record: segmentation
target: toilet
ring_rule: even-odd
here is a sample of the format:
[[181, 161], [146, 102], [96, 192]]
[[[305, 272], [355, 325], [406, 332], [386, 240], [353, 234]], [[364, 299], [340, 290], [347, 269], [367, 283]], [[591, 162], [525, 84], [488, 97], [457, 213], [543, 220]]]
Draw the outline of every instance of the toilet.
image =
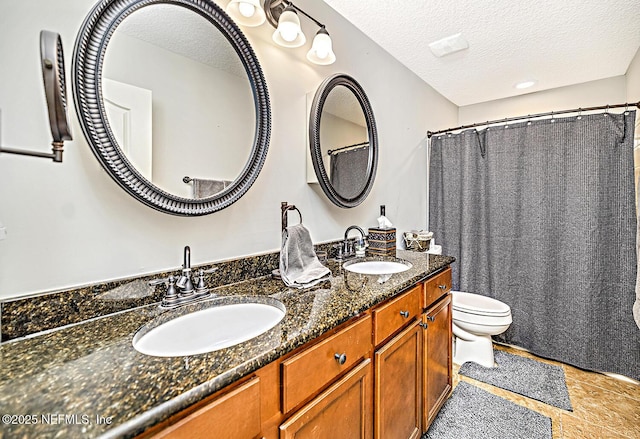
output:
[[460, 365], [468, 361], [473, 361], [485, 367], [494, 367], [494, 356], [491, 336], [500, 334], [507, 330], [512, 322], [511, 310], [508, 305], [498, 300], [481, 295], [457, 291], [452, 291], [452, 327], [454, 338], [454, 362]]

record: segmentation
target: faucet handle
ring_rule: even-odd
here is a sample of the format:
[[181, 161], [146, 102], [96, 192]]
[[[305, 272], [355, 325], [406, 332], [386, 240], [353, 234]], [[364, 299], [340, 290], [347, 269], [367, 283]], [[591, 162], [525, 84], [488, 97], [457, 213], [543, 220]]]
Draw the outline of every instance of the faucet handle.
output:
[[148, 285], [151, 286], [156, 286], [162, 284], [168, 284], [168, 282], [174, 277], [172, 276], [168, 276], [170, 277], [153, 279], [149, 281], [148, 280]]
[[156, 286], [162, 284], [167, 284], [167, 290], [163, 298], [163, 304], [167, 305], [173, 303], [177, 298], [177, 293], [175, 287], [175, 278], [172, 274], [166, 278], [161, 278], [152, 280], [147, 283], [151, 286]]
[[196, 287], [196, 291], [198, 292], [202, 292], [207, 290], [204, 280], [204, 274], [207, 273], [212, 273], [218, 270], [218, 267], [214, 267], [206, 270], [202, 269], [198, 269], [198, 277]]

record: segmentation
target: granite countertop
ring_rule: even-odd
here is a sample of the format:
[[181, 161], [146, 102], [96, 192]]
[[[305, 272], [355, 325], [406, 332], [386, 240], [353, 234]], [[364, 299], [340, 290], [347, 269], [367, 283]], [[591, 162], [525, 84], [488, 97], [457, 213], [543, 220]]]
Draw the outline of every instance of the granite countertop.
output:
[[287, 312], [281, 323], [257, 338], [213, 353], [175, 358], [152, 357], [137, 352], [132, 345], [133, 336], [141, 326], [163, 313], [156, 303], [0, 344], [0, 437], [132, 437], [244, 376], [262, 367], [340, 324], [393, 296], [452, 263], [455, 258], [398, 250], [398, 257], [412, 263], [413, 267], [403, 273], [395, 274], [385, 283], [377, 283], [377, 276], [366, 276], [345, 272], [339, 264], [329, 263], [333, 275], [329, 280], [307, 290], [288, 289], [281, 280], [263, 277], [216, 288], [214, 300], [224, 301], [236, 296], [266, 296], [278, 299], [285, 305]]

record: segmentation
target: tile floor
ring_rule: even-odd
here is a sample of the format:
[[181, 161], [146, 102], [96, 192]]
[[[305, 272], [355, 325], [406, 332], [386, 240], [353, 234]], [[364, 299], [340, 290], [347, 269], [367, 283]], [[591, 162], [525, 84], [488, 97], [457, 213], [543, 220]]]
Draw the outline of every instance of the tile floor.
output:
[[501, 349], [513, 354], [519, 355], [563, 367], [574, 412], [568, 412], [563, 410], [458, 374], [459, 365], [453, 365], [453, 387], [462, 379], [494, 394], [538, 412], [552, 419], [552, 427], [553, 439], [640, 439], [640, 385], [624, 381], [601, 374], [582, 370], [562, 363], [543, 359], [524, 351], [506, 346], [495, 345], [495, 349]]

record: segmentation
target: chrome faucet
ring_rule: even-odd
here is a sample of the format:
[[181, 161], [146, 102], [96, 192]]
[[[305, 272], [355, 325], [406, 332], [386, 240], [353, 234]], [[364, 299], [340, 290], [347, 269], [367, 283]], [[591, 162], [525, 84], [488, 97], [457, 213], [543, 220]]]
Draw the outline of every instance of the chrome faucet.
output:
[[149, 285], [153, 286], [158, 285], [163, 283], [167, 284], [167, 290], [160, 306], [162, 308], [172, 308], [206, 298], [212, 296], [205, 284], [204, 279], [204, 273], [216, 272], [217, 266], [207, 270], [199, 269], [195, 289], [191, 277], [190, 254], [190, 247], [185, 245], [183, 264], [181, 274], [177, 279], [172, 275], [166, 278], [156, 279], [149, 282]]
[[183, 267], [181, 276], [178, 279], [176, 283], [181, 295], [185, 298], [194, 294], [194, 288], [191, 279], [190, 254], [190, 247], [185, 245], [184, 250]]
[[366, 245], [367, 236], [363, 229], [356, 225], [351, 225], [346, 229], [343, 242], [338, 252], [337, 259], [345, 259], [350, 257], [355, 256], [354, 243], [348, 239], [349, 232], [352, 230], [356, 230], [360, 233], [361, 237], [357, 242], [364, 246]]

